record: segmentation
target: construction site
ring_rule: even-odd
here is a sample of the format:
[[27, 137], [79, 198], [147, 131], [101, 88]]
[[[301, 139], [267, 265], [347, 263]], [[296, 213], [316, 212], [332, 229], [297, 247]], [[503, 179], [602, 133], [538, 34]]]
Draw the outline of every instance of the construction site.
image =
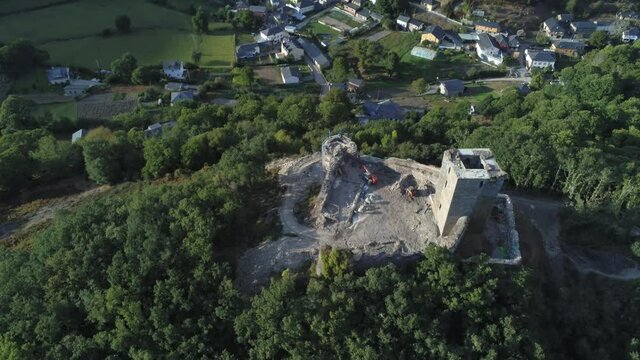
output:
[[[428, 244], [432, 243], [454, 252], [459, 248], [466, 258], [485, 253], [491, 257], [491, 262], [509, 265], [519, 264], [521, 260], [518, 237], [511, 202], [508, 196], [499, 193], [507, 174], [500, 168], [490, 149], [457, 149], [445, 151], [441, 168], [422, 164], [412, 160], [392, 158], [382, 159], [360, 154], [355, 143], [345, 136], [337, 135], [324, 140], [321, 152], [293, 160], [283, 160], [270, 165], [278, 170], [279, 180], [285, 191], [279, 212], [284, 234], [279, 240], [263, 244], [247, 251], [239, 263], [240, 278], [248, 285], [258, 286], [266, 283], [271, 275], [287, 269], [301, 269], [317, 260], [321, 248], [347, 249], [351, 253], [352, 265], [364, 268], [391, 262], [399, 262], [419, 258]], [[303, 220], [294, 212], [302, 206], [308, 207], [307, 218]], [[317, 194], [309, 194], [314, 188]]]

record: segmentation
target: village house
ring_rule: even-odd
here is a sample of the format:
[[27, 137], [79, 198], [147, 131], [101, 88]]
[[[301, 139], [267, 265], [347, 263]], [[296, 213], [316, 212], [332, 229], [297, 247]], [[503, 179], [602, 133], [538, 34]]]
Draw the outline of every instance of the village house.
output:
[[259, 18], [264, 19], [266, 18], [267, 10], [266, 6], [252, 5], [250, 6], [249, 6], [248, 10], [252, 12], [253, 15]]
[[244, 44], [237, 47], [236, 52], [236, 58], [239, 60], [249, 60], [258, 57], [261, 53], [261, 46], [257, 43], [251, 43], [249, 44]]
[[525, 52], [525, 56], [527, 67], [530, 69], [540, 69], [549, 68], [554, 69], [556, 58], [556, 56], [554, 52], [538, 50], [534, 50], [527, 49]]
[[619, 12], [616, 16], [618, 19], [623, 20], [630, 20], [628, 21], [640, 20], [640, 13], [633, 11], [626, 11], [622, 12]]
[[441, 27], [437, 25], [431, 25], [426, 27], [424, 31], [421, 36], [421, 43], [427, 42], [437, 44], [444, 40], [445, 35], [445, 31]]
[[509, 48], [509, 45], [507, 37], [502, 34], [495, 34], [497, 35], [493, 36], [497, 44], [500, 49], [501, 50], [506, 52]]
[[478, 41], [476, 44], [476, 52], [479, 58], [483, 60], [491, 63], [497, 66], [503, 63], [503, 58], [501, 50], [495, 38], [490, 35], [486, 33], [482, 33], [478, 35]]
[[360, 10], [360, 6], [357, 5], [352, 3], [347, 3], [343, 5], [343, 9], [352, 16], [356, 16], [357, 12]]
[[550, 48], [557, 54], [559, 54], [570, 57], [575, 57], [579, 56], [583, 54], [585, 49], [585, 45], [583, 43], [575, 41], [557, 41], [552, 44]]
[[306, 55], [309, 57], [318, 68], [322, 69], [330, 66], [331, 62], [317, 46], [309, 40], [302, 38], [297, 39], [304, 50]]
[[265, 29], [260, 32], [259, 37], [260, 41], [265, 42], [278, 42], [282, 40], [286, 35], [287, 33], [281, 27], [277, 26], [275, 26]]
[[305, 13], [311, 12], [315, 10], [315, 5], [316, 3], [312, 0], [300, 0], [294, 7], [295, 10], [302, 14], [307, 14]]
[[597, 20], [593, 22], [596, 26], [596, 31], [603, 31], [609, 34], [611, 34], [615, 32], [616, 27], [613, 22], [605, 21], [601, 20]]
[[352, 78], [354, 79], [349, 79], [346, 84], [346, 90], [351, 93], [359, 93], [363, 90], [365, 85], [365, 81], [362, 79], [356, 78]]
[[371, 12], [367, 9], [360, 9], [356, 14], [355, 18], [361, 21], [365, 21], [368, 20], [371, 16]]
[[363, 104], [364, 116], [361, 116], [361, 120], [364, 122], [371, 120], [387, 119], [396, 120], [403, 120], [405, 116], [405, 110], [401, 106], [389, 99], [384, 101], [379, 102], [365, 101]]
[[447, 97], [452, 97], [457, 96], [463, 94], [465, 87], [464, 82], [460, 80], [456, 79], [442, 81], [439, 86], [439, 93]]
[[507, 39], [509, 47], [512, 50], [518, 50], [520, 46], [520, 42], [517, 35], [509, 35]]
[[180, 91], [178, 92], [172, 92], [170, 98], [171, 106], [173, 106], [178, 103], [188, 101], [192, 101], [196, 98], [193, 91]]
[[574, 22], [574, 16], [573, 14], [565, 13], [561, 13], [556, 16], [556, 18], [561, 24], [566, 26], [570, 24], [573, 20]]
[[371, 18], [375, 21], [379, 23], [380, 22], [385, 18], [380, 14], [376, 12], [371, 12], [370, 15]]
[[424, 8], [428, 11], [433, 11], [440, 6], [440, 2], [436, 0], [422, 0], [421, 3]]
[[50, 84], [54, 85], [61, 84], [65, 84], [71, 80], [70, 75], [70, 71], [68, 67], [52, 67], [49, 69], [47, 69], [47, 79]]
[[280, 50], [283, 57], [291, 57], [295, 61], [301, 60], [304, 56], [304, 50], [299, 44], [296, 39], [286, 39], [281, 42], [281, 46]]
[[175, 82], [169, 82], [164, 86], [165, 90], [166, 90], [170, 92], [175, 92], [179, 91], [184, 90], [185, 87], [183, 83]]
[[575, 22], [571, 22], [570, 26], [572, 34], [576, 38], [588, 38], [592, 33], [596, 31], [597, 27], [595, 23], [587, 21], [577, 21]]
[[409, 27], [408, 26], [410, 20], [410, 17], [404, 15], [400, 15], [396, 20], [396, 24], [402, 29], [405, 30]]
[[410, 19], [408, 23], [408, 30], [411, 31], [419, 31], [424, 27], [424, 23], [416, 19]]
[[637, 28], [630, 28], [630, 29], [623, 32], [622, 35], [622, 41], [625, 42], [630, 42], [638, 40], [638, 39], [640, 35], [640, 30]]
[[167, 121], [169, 122], [161, 123], [155, 123], [151, 125], [148, 126], [144, 131], [145, 136], [149, 137], [156, 136], [161, 136], [163, 133], [165, 128], [166, 129], [172, 128], [177, 125], [177, 121]]
[[90, 80], [74, 79], [69, 82], [69, 84], [64, 87], [64, 96], [71, 97], [75, 97], [85, 95], [91, 88], [96, 87], [103, 84], [97, 80]]
[[357, 6], [361, 8], [364, 5], [362, 0], [351, 0], [350, 2]]
[[500, 24], [494, 22], [482, 20], [481, 21], [477, 21], [474, 25], [474, 29], [478, 32], [483, 33], [500, 33], [502, 29]]
[[281, 70], [281, 77], [284, 85], [285, 84], [296, 84], [300, 83], [301, 77], [301, 75], [299, 71], [296, 67], [292, 67], [286, 66], [288, 67], [283, 67], [279, 70]]
[[163, 64], [163, 72], [166, 77], [171, 79], [182, 80], [186, 79], [186, 71], [183, 62], [173, 60], [175, 61], [165, 61]]
[[546, 35], [553, 38], [560, 38], [564, 37], [567, 31], [566, 25], [560, 22], [556, 18], [552, 17], [545, 20], [542, 24], [542, 28]]

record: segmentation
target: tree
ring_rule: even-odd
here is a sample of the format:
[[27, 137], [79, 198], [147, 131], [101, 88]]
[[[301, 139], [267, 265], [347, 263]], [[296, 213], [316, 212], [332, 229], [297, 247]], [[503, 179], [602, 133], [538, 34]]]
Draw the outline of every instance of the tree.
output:
[[24, 129], [32, 128], [36, 126], [36, 121], [32, 114], [33, 114], [34, 105], [31, 101], [12, 95], [11, 95], [5, 99], [0, 106], [0, 132], [6, 132]]
[[239, 10], [236, 14], [232, 22], [234, 26], [248, 30], [256, 30], [260, 28], [263, 22], [261, 18], [254, 15], [251, 11], [247, 10]]
[[158, 68], [151, 66], [138, 66], [133, 72], [131, 76], [131, 80], [133, 84], [140, 85], [148, 85], [158, 83], [162, 78], [162, 72]]
[[195, 64], [199, 64], [202, 57], [202, 52], [195, 50], [192, 53], [191, 58], [192, 60]]
[[113, 133], [109, 130], [105, 128], [98, 128], [89, 132], [89, 134], [79, 142], [81, 146], [85, 164], [85, 169], [90, 179], [99, 184], [114, 184], [124, 180], [134, 179], [138, 177], [142, 163], [141, 151], [129, 140], [124, 132], [120, 131]]
[[126, 15], [121, 15], [116, 17], [115, 22], [116, 29], [121, 33], [125, 34], [130, 32], [131, 30], [131, 19]]
[[114, 80], [118, 82], [125, 83], [130, 83], [131, 81], [132, 75], [137, 66], [137, 61], [131, 53], [125, 53], [119, 58], [113, 61], [111, 65], [112, 75]]
[[192, 18], [192, 25], [195, 32], [200, 34], [204, 34], [208, 32], [209, 28], [209, 20], [207, 15], [201, 6], [197, 8], [196, 14]]
[[338, 83], [346, 81], [349, 75], [349, 71], [345, 62], [345, 57], [336, 57], [333, 62], [332, 67], [328, 73], [328, 77], [330, 81]]
[[426, 89], [427, 84], [425, 79], [423, 78], [418, 78], [412, 82], [411, 87], [413, 91], [416, 95], [419, 95], [423, 93]]
[[592, 33], [589, 38], [589, 43], [592, 47], [600, 49], [605, 47], [608, 43], [609, 41], [609, 36], [606, 32], [602, 30], [599, 30]]
[[253, 82], [253, 69], [249, 66], [244, 66], [240, 67], [235, 67], [232, 71], [233, 76], [232, 81], [232, 86], [242, 88], [250, 87]]
[[45, 63], [49, 58], [49, 54], [45, 51], [35, 48], [29, 41], [21, 39], [17, 39], [1, 47], [0, 48], [0, 70], [11, 78], [16, 78], [24, 74], [32, 69]]
[[389, 52], [386, 57], [385, 62], [385, 69], [386, 69], [389, 76], [393, 76], [398, 73], [400, 63], [400, 59], [398, 55], [394, 52]]

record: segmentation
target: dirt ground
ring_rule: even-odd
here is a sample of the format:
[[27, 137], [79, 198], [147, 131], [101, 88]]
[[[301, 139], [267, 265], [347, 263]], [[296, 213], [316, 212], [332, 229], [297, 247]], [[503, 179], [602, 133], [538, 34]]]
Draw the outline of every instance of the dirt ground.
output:
[[279, 67], [275, 66], [258, 66], [253, 68], [256, 75], [265, 85], [269, 85], [282, 84], [282, 79]]
[[496, 21], [506, 26], [513, 31], [524, 29], [528, 32], [537, 31], [543, 21], [552, 15], [552, 12], [548, 5], [540, 2], [535, 6], [523, 6], [519, 4], [513, 4], [506, 2], [499, 4], [487, 4], [483, 2], [477, 2], [474, 9], [485, 10], [485, 17]]
[[37, 187], [23, 192], [11, 202], [0, 205], [0, 228], [5, 230], [0, 232], [0, 241], [9, 246], [15, 246], [31, 232], [40, 228], [53, 219], [60, 210], [69, 210], [88, 198], [96, 196], [108, 190], [109, 186], [98, 186], [82, 177], [66, 179], [54, 184]]
[[78, 117], [84, 119], [107, 119], [119, 114], [133, 111], [138, 105], [137, 95], [134, 93], [126, 93], [124, 99], [114, 101], [114, 93], [105, 93], [88, 96], [78, 102]]
[[73, 98], [62, 96], [64, 95], [53, 93], [42, 93], [38, 94], [30, 94], [20, 95], [20, 97], [26, 100], [32, 101], [37, 104], [41, 104], [60, 103], [73, 101]]
[[352, 29], [352, 27], [344, 23], [329, 16], [325, 16], [321, 18], [320, 17], [319, 21], [332, 27], [334, 27], [343, 31], [348, 31]]

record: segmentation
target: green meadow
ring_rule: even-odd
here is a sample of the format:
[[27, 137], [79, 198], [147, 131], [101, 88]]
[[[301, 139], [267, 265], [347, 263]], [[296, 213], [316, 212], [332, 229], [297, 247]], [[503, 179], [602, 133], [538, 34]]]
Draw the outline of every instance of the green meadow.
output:
[[[229, 66], [234, 60], [235, 47], [233, 32], [229, 24], [211, 23], [210, 34], [202, 36], [192, 34], [190, 16], [182, 12], [159, 6], [144, 0], [86, 0], [61, 3], [50, 0], [27, 0], [23, 2], [0, 0], [0, 12], [29, 10], [9, 15], [0, 16], [0, 41], [6, 42], [18, 38], [28, 39], [41, 48], [49, 52], [51, 64], [81, 67], [92, 69], [108, 68], [111, 61], [126, 52], [131, 52], [138, 60], [139, 64], [158, 64], [166, 60], [176, 60], [191, 61], [194, 50], [202, 53], [200, 66]], [[132, 32], [126, 35], [116, 34], [114, 20], [118, 15], [128, 15], [132, 22]], [[115, 34], [107, 38], [102, 36], [103, 29], [110, 29]], [[41, 9], [27, 10], [48, 4], [52, 5]]]

